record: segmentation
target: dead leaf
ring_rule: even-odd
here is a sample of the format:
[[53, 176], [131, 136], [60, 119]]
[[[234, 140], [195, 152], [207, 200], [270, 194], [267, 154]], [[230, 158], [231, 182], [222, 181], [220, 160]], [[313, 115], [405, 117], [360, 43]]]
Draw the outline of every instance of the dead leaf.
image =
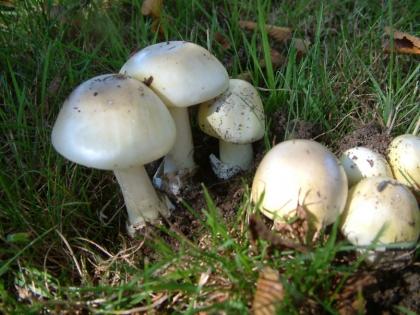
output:
[[285, 221], [275, 220], [273, 229], [280, 233], [281, 235], [285, 235], [291, 239], [297, 239], [299, 243], [306, 246], [310, 246], [318, 239], [320, 231], [317, 228], [315, 223], [317, 218], [311, 213], [307, 210], [305, 206], [298, 203], [294, 212], [291, 212], [289, 216], [285, 217]]
[[338, 303], [337, 308], [340, 315], [346, 315], [365, 314], [366, 312], [365, 306], [366, 302], [363, 296], [363, 288], [377, 282], [376, 278], [371, 274], [356, 274], [348, 279], [345, 284], [343, 291], [339, 295], [337, 299]]
[[250, 82], [251, 84], [252, 80], [252, 76], [250, 72], [249, 71], [245, 71], [245, 72], [240, 73], [234, 78], [244, 80]]
[[[286, 63], [286, 58], [280, 52], [275, 49], [271, 49], [270, 52], [271, 60], [273, 68], [278, 68], [282, 65]], [[260, 61], [260, 66], [265, 67], [265, 61], [266, 60], [262, 59]]]
[[230, 43], [227, 37], [222, 34], [223, 33], [217, 32], [216, 32], [214, 36], [215, 41], [219, 43], [223, 49], [229, 49], [230, 47]]
[[256, 289], [252, 306], [252, 310], [254, 315], [272, 315], [276, 314], [276, 309], [283, 300], [285, 295], [283, 286], [280, 281], [279, 272], [269, 267], [265, 267], [260, 271], [258, 280], [256, 285]]
[[[292, 35], [292, 29], [287, 27], [281, 27], [273, 25], [267, 24], [266, 25], [266, 30], [269, 36], [271, 37], [278, 42], [284, 42], [290, 39]], [[244, 29], [248, 30], [252, 30], [252, 31], [258, 28], [258, 24], [252, 21], [248, 21], [240, 20], [239, 22], [239, 26]]]
[[297, 52], [299, 57], [301, 57], [308, 52], [311, 42], [309, 40], [305, 39], [297, 38], [293, 38], [291, 42], [291, 45], [295, 48]]
[[161, 12], [162, 12], [163, 4], [163, 0], [144, 0], [142, 4], [141, 11], [142, 15], [146, 16], [150, 16], [152, 19], [151, 29], [153, 33], [158, 33], [159, 36], [162, 40], [164, 37], [164, 31], [162, 27]]
[[144, 0], [142, 4], [141, 11], [142, 15], [147, 16], [151, 16], [155, 18], [159, 18], [161, 15], [161, 13], [163, 5], [163, 0]]
[[10, 8], [14, 8], [15, 6], [15, 1], [11, 0], [3, 0], [1, 1], [0, 2], [0, 6], [2, 6]]
[[264, 240], [270, 243], [274, 247], [294, 249], [300, 252], [307, 252], [308, 248], [300, 244], [290, 240], [284, 238], [277, 233], [275, 233], [269, 230], [261, 219], [254, 215], [252, 215], [249, 222], [251, 235], [251, 239], [255, 241], [255, 240], [260, 239]]
[[[386, 35], [387, 35], [391, 38], [385, 42], [384, 47], [384, 51], [389, 54], [393, 50], [398, 53], [403, 54], [413, 54], [420, 55], [420, 38], [400, 31], [394, 30], [390, 27], [385, 27], [384, 31]], [[391, 45], [391, 41], [393, 36], [393, 45]]]
[[53, 78], [48, 86], [47, 91], [49, 96], [56, 95], [56, 94], [61, 86], [63, 80], [60, 74], [58, 74]]

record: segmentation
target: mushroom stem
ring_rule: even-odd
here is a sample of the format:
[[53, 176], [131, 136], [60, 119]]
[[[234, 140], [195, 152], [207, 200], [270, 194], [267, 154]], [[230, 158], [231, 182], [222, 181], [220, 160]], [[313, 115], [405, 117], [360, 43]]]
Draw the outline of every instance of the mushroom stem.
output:
[[253, 151], [252, 144], [239, 144], [229, 143], [219, 139], [219, 156], [221, 161], [226, 164], [233, 166], [237, 166], [243, 170], [247, 170], [251, 167], [253, 159]]
[[164, 169], [164, 173], [176, 172], [183, 169], [191, 169], [195, 168], [195, 163], [193, 159], [193, 143], [191, 130], [189, 118], [188, 109], [187, 108], [173, 107], [168, 107], [168, 109], [175, 122], [176, 128], [177, 133], [175, 143], [170, 152], [166, 155], [165, 160]]
[[169, 213], [165, 204], [160, 201], [154, 188], [143, 166], [140, 166], [131, 168], [114, 170], [114, 173], [121, 188], [128, 214], [128, 230], [131, 235], [136, 227], [141, 227], [146, 222], [153, 222], [157, 220], [159, 214], [166, 215]]

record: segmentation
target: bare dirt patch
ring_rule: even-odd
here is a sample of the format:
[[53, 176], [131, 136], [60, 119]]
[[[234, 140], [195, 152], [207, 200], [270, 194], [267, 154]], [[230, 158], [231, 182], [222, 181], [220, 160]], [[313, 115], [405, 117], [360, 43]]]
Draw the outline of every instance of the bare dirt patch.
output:
[[338, 148], [340, 153], [341, 153], [351, 148], [359, 146], [363, 146], [368, 148], [383, 155], [386, 155], [386, 151], [389, 144], [392, 139], [390, 135], [386, 133], [386, 132], [378, 123], [373, 122], [368, 124], [359, 126], [353, 131], [344, 136], [338, 143]]

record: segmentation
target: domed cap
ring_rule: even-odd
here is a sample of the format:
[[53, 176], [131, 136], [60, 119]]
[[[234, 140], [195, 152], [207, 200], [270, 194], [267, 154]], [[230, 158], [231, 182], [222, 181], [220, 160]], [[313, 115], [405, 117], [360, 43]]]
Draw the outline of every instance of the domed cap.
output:
[[261, 200], [261, 211], [270, 218], [281, 220], [286, 216], [294, 215], [298, 205], [303, 206], [315, 219], [315, 225], [319, 228], [333, 223], [344, 209], [348, 191], [348, 186], [345, 171], [336, 158], [326, 147], [312, 140], [302, 140], [290, 140], [282, 142], [273, 147], [264, 157], [257, 169], [253, 182], [251, 196], [253, 203], [258, 204]]
[[397, 180], [412, 188], [418, 198], [420, 198], [420, 137], [409, 134], [403, 134], [393, 139], [389, 146], [387, 154], [394, 175]]
[[120, 73], [126, 74], [138, 80], [151, 82], [150, 86], [168, 106], [185, 107], [204, 102], [217, 96], [227, 89], [229, 80], [227, 71], [217, 58], [204, 48], [193, 43], [182, 41], [170, 41], [149, 46], [141, 50], [132, 56], [121, 68]]
[[262, 138], [264, 134], [265, 128], [264, 111], [262, 102], [257, 90], [251, 84], [246, 81], [232, 78], [229, 82], [229, 89], [215, 99], [200, 105], [198, 117], [200, 128], [209, 135], [231, 143], [240, 144], [251, 143]]
[[174, 144], [176, 133], [175, 125], [165, 105], [147, 86], [136, 80], [123, 75], [115, 74], [106, 74], [91, 79], [78, 86], [67, 99], [60, 111], [52, 131], [52, 144], [59, 153], [71, 161], [86, 166], [101, 169], [122, 169], [145, 164], [161, 157], [167, 153]]
[[406, 186], [395, 180], [387, 177], [371, 177], [363, 179], [351, 189], [349, 195], [345, 210], [342, 217], [341, 224], [341, 229], [343, 233], [350, 242], [355, 245], [371, 245], [375, 240], [380, 244], [388, 244], [400, 242], [416, 242], [420, 234], [420, 214], [416, 200], [414, 196]]
[[379, 177], [377, 176], [393, 177], [391, 169], [389, 165], [384, 156], [371, 150], [371, 149], [364, 147], [355, 147], [345, 151], [341, 156], [340, 159], [346, 173], [349, 185], [352, 186], [358, 182], [363, 178], [370, 177]]

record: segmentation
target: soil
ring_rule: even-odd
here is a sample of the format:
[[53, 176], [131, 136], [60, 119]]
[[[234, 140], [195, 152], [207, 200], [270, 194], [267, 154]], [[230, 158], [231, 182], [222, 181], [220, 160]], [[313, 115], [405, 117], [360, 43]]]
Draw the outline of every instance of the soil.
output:
[[398, 269], [384, 272], [385, 271], [377, 271], [373, 274], [377, 282], [368, 286], [363, 290], [366, 301], [366, 308], [367, 314], [383, 314], [387, 311], [391, 312], [391, 314], [396, 314], [401, 313], [394, 307], [399, 306], [415, 312], [420, 310], [420, 263], [414, 263], [402, 269]]
[[338, 146], [339, 152], [341, 153], [351, 148], [358, 146], [363, 146], [372, 149], [372, 150], [385, 156], [388, 146], [392, 139], [390, 135], [378, 124], [374, 122], [356, 127], [356, 129], [345, 136], [339, 141]]

